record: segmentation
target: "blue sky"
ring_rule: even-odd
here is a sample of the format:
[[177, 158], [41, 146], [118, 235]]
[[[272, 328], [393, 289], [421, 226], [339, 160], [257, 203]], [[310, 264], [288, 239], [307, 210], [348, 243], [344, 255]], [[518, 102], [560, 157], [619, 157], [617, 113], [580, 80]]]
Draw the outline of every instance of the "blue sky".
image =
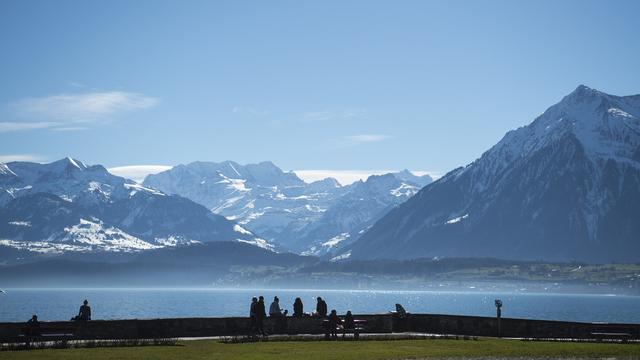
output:
[[270, 160], [285, 169], [377, 170], [406, 168], [441, 173], [471, 162], [501, 138], [506, 131], [526, 124], [581, 83], [617, 95], [640, 94], [640, 2], [636, 1], [268, 1], [3, 1], [0, 5], [0, 160], [26, 159], [48, 161], [70, 156], [91, 164], [99, 163], [109, 167], [131, 165], [171, 165], [198, 160], [252, 162]]

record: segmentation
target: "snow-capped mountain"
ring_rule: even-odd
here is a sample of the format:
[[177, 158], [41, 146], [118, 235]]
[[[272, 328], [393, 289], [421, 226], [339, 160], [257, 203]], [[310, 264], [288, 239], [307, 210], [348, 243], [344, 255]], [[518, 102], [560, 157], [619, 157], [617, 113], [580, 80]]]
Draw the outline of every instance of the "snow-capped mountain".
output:
[[326, 242], [336, 241], [335, 237], [343, 234], [351, 240], [357, 238], [359, 232], [384, 211], [412, 196], [425, 184], [432, 180], [429, 176], [418, 177], [405, 170], [380, 180], [375, 177], [346, 186], [340, 185], [335, 179], [329, 178], [308, 184], [291, 172], [284, 172], [271, 162], [243, 165], [230, 161], [220, 163], [198, 162], [178, 166], [158, 174], [148, 176], [144, 182], [145, 186], [155, 188], [169, 194], [179, 194], [205, 206], [215, 213], [222, 215], [248, 229], [291, 250], [320, 255], [339, 248], [338, 246], [321, 246]]
[[369, 177], [366, 181], [359, 181], [351, 185], [346, 193], [340, 197], [323, 213], [322, 217], [302, 231], [291, 235], [310, 248], [303, 254], [324, 256], [334, 254], [358, 239], [372, 224], [387, 213], [394, 207], [404, 202], [416, 193], [422, 188], [422, 184], [429, 183], [430, 178], [418, 177], [405, 170], [401, 172]]
[[90, 251], [134, 251], [156, 249], [162, 247], [214, 241], [241, 241], [267, 248], [274, 247], [237, 224], [221, 216], [212, 213], [204, 207], [186, 198], [167, 195], [157, 190], [145, 187], [134, 182], [111, 174], [101, 165], [88, 166], [78, 160], [67, 158], [48, 164], [13, 162], [0, 165], [0, 245], [41, 252]]
[[440, 256], [484, 256], [516, 259], [577, 260], [604, 262], [640, 260], [640, 123], [640, 95], [618, 97], [580, 85], [576, 90], [546, 111], [529, 125], [507, 133], [502, 140], [468, 166], [454, 170], [424, 189], [381, 219], [343, 254], [358, 259], [385, 258], [410, 258]]
[[282, 245], [289, 246], [288, 242], [278, 237], [285, 229], [293, 227], [303, 227], [318, 219], [335, 198], [345, 191], [335, 179], [326, 179], [308, 185], [292, 172], [284, 172], [270, 162], [244, 165], [229, 161], [219, 163], [207, 162], [195, 162], [185, 165], [179, 165], [158, 174], [147, 176], [143, 185], [158, 189], [169, 194], [176, 194], [190, 199], [209, 208], [213, 213], [222, 215], [244, 227], [270, 240], [278, 239]]

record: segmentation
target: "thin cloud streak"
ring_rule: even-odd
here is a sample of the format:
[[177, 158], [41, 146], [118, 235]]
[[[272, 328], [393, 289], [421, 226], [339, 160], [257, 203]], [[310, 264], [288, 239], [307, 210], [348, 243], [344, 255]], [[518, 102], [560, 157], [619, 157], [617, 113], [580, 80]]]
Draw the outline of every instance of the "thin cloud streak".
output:
[[345, 110], [337, 111], [326, 110], [322, 111], [317, 111], [307, 112], [303, 114], [299, 117], [301, 122], [324, 122], [334, 120], [341, 120], [353, 118], [359, 118], [364, 117], [364, 112], [361, 110]]
[[24, 154], [3, 154], [5, 155], [0, 155], [0, 163], [4, 163], [16, 161], [39, 162], [43, 161], [43, 157], [39, 156], [40, 155]]
[[345, 138], [350, 141], [354, 143], [366, 143], [377, 142], [385, 140], [390, 138], [392, 137], [387, 135], [373, 134], [358, 134], [360, 135], [356, 135], [346, 136]]
[[136, 93], [117, 91], [107, 91], [105, 92], [95, 92], [76, 94], [63, 94], [41, 97], [20, 100], [10, 105], [17, 119], [24, 119], [24, 121], [8, 121], [0, 122], [0, 132], [10, 132], [43, 129], [53, 129], [62, 131], [79, 130], [88, 124], [107, 120], [111, 117], [123, 113], [136, 110], [147, 109], [155, 106], [159, 103], [159, 99]]
[[[365, 181], [370, 175], [380, 175], [398, 172], [401, 170], [337, 170], [325, 169], [323, 170], [292, 170], [296, 175], [306, 182], [309, 183], [327, 178], [335, 178], [341, 185], [348, 185], [360, 180]], [[128, 166], [113, 167], [106, 169], [111, 173], [115, 175], [124, 177], [138, 182], [142, 182], [146, 176], [159, 173], [170, 169], [174, 166], [162, 165], [132, 165]], [[434, 180], [442, 177], [441, 172], [435, 171], [410, 171], [416, 176], [430, 175]]]
[[172, 166], [162, 165], [131, 165], [133, 166], [128, 166], [112, 167], [107, 169], [111, 174], [127, 178], [133, 180], [137, 182], [142, 182], [147, 175], [160, 173], [160, 172], [168, 170], [172, 168]]
[[370, 144], [380, 142], [391, 138], [393, 137], [389, 135], [377, 134], [357, 134], [355, 135], [343, 136], [339, 138], [332, 140], [332, 143], [339, 148], [350, 147], [358, 146], [366, 144]]
[[67, 127], [60, 127], [52, 128], [51, 130], [53, 131], [62, 132], [79, 131], [88, 130], [88, 127], [76, 126], [71, 126]]
[[[365, 181], [370, 175], [380, 175], [397, 172], [400, 170], [331, 170], [327, 169], [325, 170], [294, 170], [293, 172], [304, 181], [308, 183], [321, 180], [328, 178], [333, 178], [343, 185], [348, 185], [360, 180]], [[429, 175], [433, 178], [436, 179], [440, 177], [439, 172], [423, 171], [410, 171], [417, 176]]]
[[53, 128], [63, 125], [59, 122], [43, 121], [45, 122], [0, 122], [0, 133], [10, 132], [23, 131], [43, 129]]
[[252, 107], [236, 106], [232, 108], [232, 113], [237, 114], [247, 114], [253, 116], [260, 116], [269, 115], [271, 111], [267, 110], [254, 108]]
[[158, 104], [159, 100], [142, 94], [118, 91], [108, 91], [106, 92], [96, 92], [80, 94], [64, 94], [35, 98], [29, 98], [18, 101], [11, 106], [19, 113], [31, 118], [57, 120], [69, 122], [88, 121], [94, 120], [107, 115], [111, 115], [119, 112], [123, 112], [154, 107]]

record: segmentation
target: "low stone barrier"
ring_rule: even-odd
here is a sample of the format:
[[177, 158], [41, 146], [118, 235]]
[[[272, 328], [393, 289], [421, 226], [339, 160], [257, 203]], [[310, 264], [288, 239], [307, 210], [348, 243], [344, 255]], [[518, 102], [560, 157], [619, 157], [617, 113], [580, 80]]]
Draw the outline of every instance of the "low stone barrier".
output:
[[[628, 333], [631, 339], [640, 339], [640, 324], [588, 323], [502, 318], [499, 332], [496, 318], [486, 317], [429, 314], [409, 314], [404, 319], [392, 314], [354, 315], [358, 319], [367, 320], [366, 333], [415, 332], [437, 334], [448, 334], [478, 336], [495, 336], [529, 338], [560, 338], [583, 339], [593, 338], [593, 333]], [[94, 320], [87, 322], [42, 322], [44, 327], [48, 324], [73, 327], [75, 339], [119, 339], [230, 336], [247, 335], [249, 326], [249, 319], [244, 317], [227, 317], [225, 318], [176, 318], [156, 319]], [[289, 317], [285, 319], [267, 318], [264, 323], [265, 331], [270, 334], [324, 334], [322, 319], [309, 317], [297, 318]], [[17, 342], [24, 327], [24, 323], [0, 323], [0, 342]]]
[[411, 314], [405, 319], [396, 318], [393, 326], [394, 330], [404, 332], [408, 331], [441, 334], [448, 334], [476, 336], [530, 338], [589, 339], [594, 338], [593, 333], [620, 333], [629, 334], [629, 339], [640, 339], [640, 324], [591, 323], [558, 321], [505, 318], [501, 319], [499, 329], [497, 318], [487, 317], [428, 314]]

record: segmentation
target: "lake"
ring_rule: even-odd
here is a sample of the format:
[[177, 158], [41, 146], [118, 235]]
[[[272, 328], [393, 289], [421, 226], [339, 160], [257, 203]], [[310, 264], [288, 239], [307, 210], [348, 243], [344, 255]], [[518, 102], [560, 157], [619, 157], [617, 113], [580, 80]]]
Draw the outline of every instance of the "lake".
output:
[[315, 310], [315, 297], [320, 296], [327, 301], [329, 310], [336, 309], [340, 315], [351, 309], [355, 313], [383, 313], [394, 310], [395, 303], [401, 303], [408, 312], [487, 316], [495, 316], [494, 300], [498, 298], [503, 301], [503, 317], [575, 321], [640, 323], [640, 296], [550, 294], [491, 292], [416, 291], [316, 290], [272, 290], [166, 289], [7, 289], [7, 294], [0, 294], [0, 321], [26, 321], [33, 314], [37, 314], [41, 320], [67, 320], [76, 314], [84, 298], [89, 299], [94, 319], [196, 317], [248, 316], [249, 304], [252, 296], [264, 295], [267, 309], [275, 294], [279, 296], [281, 307], [291, 311], [295, 297], [302, 297], [305, 313]]

